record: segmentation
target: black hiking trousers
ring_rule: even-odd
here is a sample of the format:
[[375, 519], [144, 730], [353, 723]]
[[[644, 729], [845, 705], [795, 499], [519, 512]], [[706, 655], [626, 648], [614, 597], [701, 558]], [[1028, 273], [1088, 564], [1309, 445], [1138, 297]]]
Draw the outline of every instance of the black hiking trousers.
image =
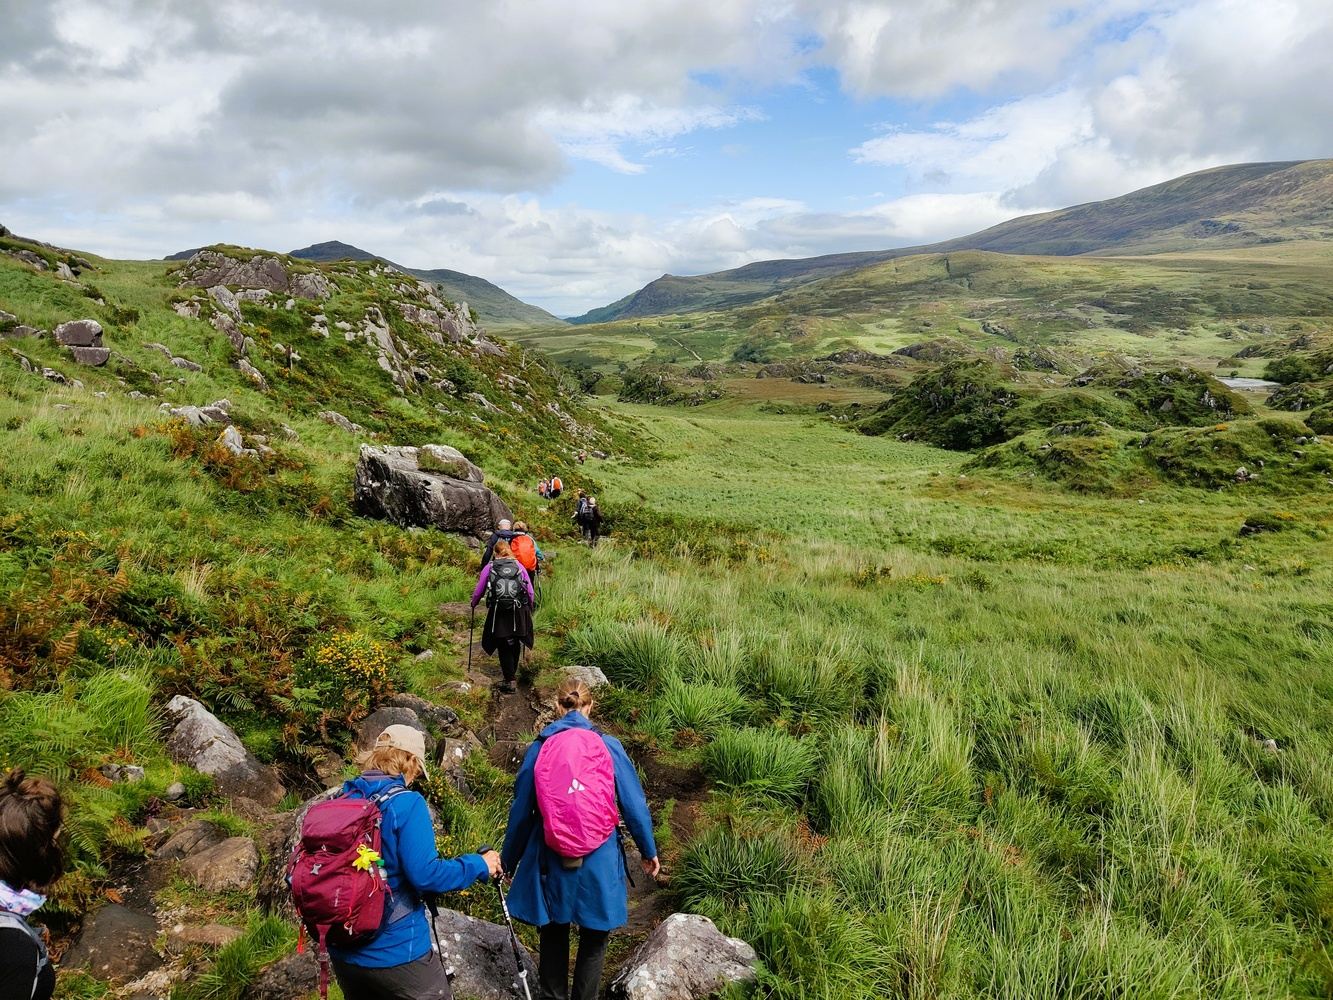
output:
[[505, 682], [512, 682], [516, 679], [523, 646], [519, 638], [498, 639], [496, 652], [500, 663], [503, 678]]
[[573, 989], [569, 990], [569, 937], [570, 925], [551, 923], [539, 928], [539, 964], [538, 973], [539, 987], [538, 1000], [597, 1000], [610, 931], [598, 931], [580, 928], [578, 933], [579, 939], [573, 977]]

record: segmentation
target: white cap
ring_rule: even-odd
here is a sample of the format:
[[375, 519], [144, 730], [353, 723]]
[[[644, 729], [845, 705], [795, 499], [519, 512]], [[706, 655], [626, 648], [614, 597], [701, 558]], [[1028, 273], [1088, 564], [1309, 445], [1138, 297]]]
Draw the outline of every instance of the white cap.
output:
[[389, 726], [378, 735], [374, 748], [391, 748], [403, 750], [415, 756], [420, 763], [424, 775], [428, 775], [424, 736], [419, 730], [407, 725], [395, 724]]

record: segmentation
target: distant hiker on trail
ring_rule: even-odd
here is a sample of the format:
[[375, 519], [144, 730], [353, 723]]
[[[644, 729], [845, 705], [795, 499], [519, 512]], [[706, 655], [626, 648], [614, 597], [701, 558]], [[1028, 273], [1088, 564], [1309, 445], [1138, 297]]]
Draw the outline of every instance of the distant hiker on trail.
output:
[[497, 524], [497, 529], [489, 538], [482, 557], [481, 564], [484, 568], [493, 558], [493, 552], [497, 542], [501, 540], [508, 541], [515, 537], [512, 528], [512, 522], [508, 519], [500, 519]]
[[596, 498], [589, 496], [580, 500], [573, 518], [579, 526], [583, 539], [592, 546], [596, 545], [601, 531], [602, 517], [600, 509], [597, 505]]
[[48, 957], [44, 940], [26, 919], [47, 900], [42, 892], [59, 879], [64, 869], [64, 860], [58, 837], [63, 820], [63, 806], [59, 791], [45, 779], [25, 777], [23, 770], [15, 768], [0, 780], [0, 996], [9, 1000], [51, 1000], [55, 986], [55, 971]]
[[538, 484], [537, 491], [540, 497], [547, 498], [549, 494], [549, 480], [543, 478]]
[[[539, 983], [541, 1000], [596, 1000], [609, 932], [628, 923], [626, 859], [617, 826], [622, 815], [643, 859], [643, 871], [655, 879], [660, 870], [650, 813], [637, 771], [619, 741], [596, 730], [589, 720], [594, 704], [587, 682], [569, 679], [557, 689], [556, 700], [563, 717], [549, 724], [527, 750], [517, 779], [502, 851], [503, 869], [514, 876], [508, 899], [511, 915], [540, 929]], [[569, 925], [580, 928], [572, 992], [569, 988]]]
[[[500, 856], [494, 851], [447, 860], [439, 856], [429, 810], [424, 797], [408, 788], [426, 773], [426, 743], [421, 731], [406, 725], [391, 725], [378, 735], [374, 747], [360, 758], [363, 774], [344, 783], [340, 796], [313, 806], [306, 815], [291, 870], [294, 901], [306, 927], [312, 930], [326, 918], [336, 923], [325, 931], [334, 939], [344, 924], [356, 925], [357, 917], [348, 913], [348, 881], [360, 877], [370, 887], [356, 898], [379, 897], [383, 923], [373, 922], [366, 941], [353, 945], [329, 945], [332, 969], [346, 1000], [382, 1000], [453, 999], [442, 955], [432, 950], [425, 900], [435, 894], [462, 889], [495, 876]], [[337, 843], [341, 834], [351, 834], [345, 854], [346, 867], [322, 854], [317, 865], [303, 852], [313, 846]], [[379, 847], [373, 850], [373, 837], [378, 833]]]
[[577, 455], [577, 460], [579, 465], [583, 465], [585, 463], [587, 455], [586, 451], [580, 450]]
[[501, 691], [515, 692], [518, 666], [523, 647], [532, 648], [534, 631], [531, 613], [535, 602], [533, 585], [527, 571], [514, 557], [509, 541], [500, 538], [494, 545], [494, 560], [483, 566], [470, 605], [475, 609], [484, 595], [487, 605], [487, 615], [482, 635], [482, 649], [489, 654], [498, 655], [503, 677]]
[[558, 475], [552, 477], [549, 484], [549, 497], [552, 499], [558, 498], [563, 491], [563, 483]]

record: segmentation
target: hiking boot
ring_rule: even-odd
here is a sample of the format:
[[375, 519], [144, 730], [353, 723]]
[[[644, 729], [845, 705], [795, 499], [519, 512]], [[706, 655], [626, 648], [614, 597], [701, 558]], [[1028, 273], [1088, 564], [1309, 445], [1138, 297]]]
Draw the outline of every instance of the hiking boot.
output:
[[515, 681], [509, 680], [503, 681], [500, 686], [500, 691], [504, 693], [514, 693], [517, 689], [517, 685]]

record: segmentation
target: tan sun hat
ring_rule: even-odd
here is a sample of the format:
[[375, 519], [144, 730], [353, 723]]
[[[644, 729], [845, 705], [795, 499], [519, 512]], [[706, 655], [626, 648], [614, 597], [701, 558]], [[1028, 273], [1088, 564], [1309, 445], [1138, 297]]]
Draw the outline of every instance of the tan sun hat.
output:
[[393, 748], [408, 752], [418, 759], [424, 776], [428, 776], [425, 742], [423, 734], [418, 730], [408, 725], [394, 724], [382, 731], [376, 739], [375, 748]]

